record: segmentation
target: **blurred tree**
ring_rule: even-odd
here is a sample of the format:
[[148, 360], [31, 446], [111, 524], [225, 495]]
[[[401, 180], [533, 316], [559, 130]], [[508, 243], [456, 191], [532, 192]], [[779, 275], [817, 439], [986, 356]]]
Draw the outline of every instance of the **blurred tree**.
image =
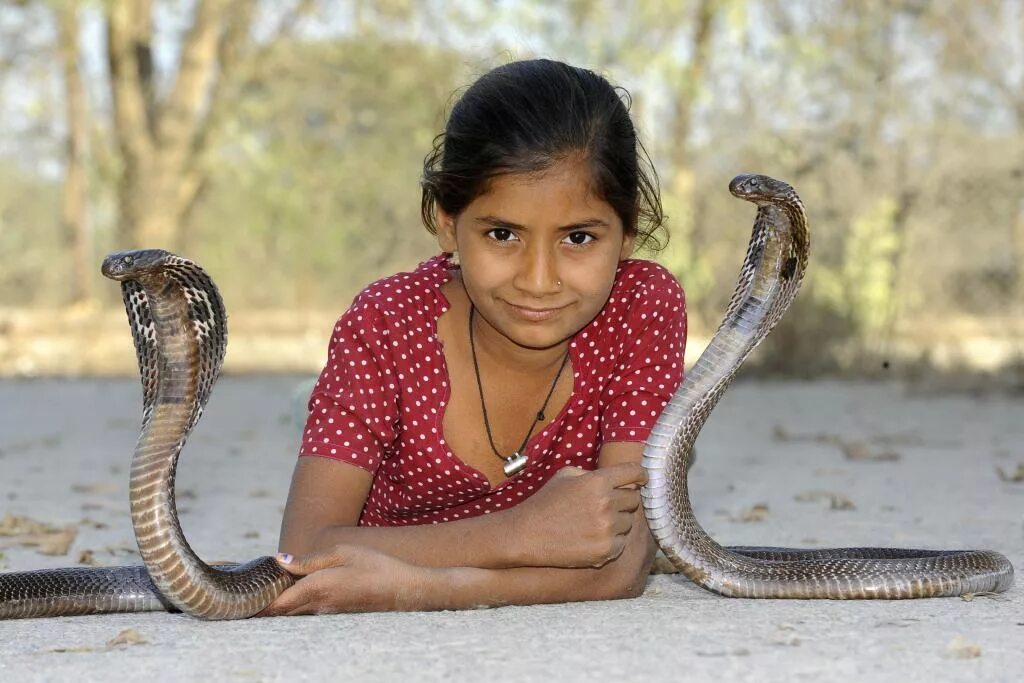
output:
[[[370, 34], [324, 41], [288, 40], [260, 64], [240, 62], [238, 75], [243, 78], [254, 68], [261, 76], [240, 93], [224, 123], [227, 134], [211, 156], [209, 188], [197, 206], [193, 222], [195, 247], [189, 251], [225, 273], [224, 287], [236, 287], [249, 305], [287, 304], [341, 308], [345, 299], [377, 277], [411, 267], [438, 248], [434, 240], [420, 224], [419, 174], [435, 135], [442, 129], [444, 104], [465, 76], [461, 56], [448, 50]], [[252, 279], [253, 269], [264, 275]]]
[[[1007, 227], [1009, 268], [1008, 278], [1012, 284], [1012, 310], [1018, 319], [1024, 318], [1024, 67], [1024, 0], [979, 0], [971, 3], [957, 3], [943, 11], [933, 8], [924, 15], [932, 31], [941, 41], [940, 63], [942, 68], [963, 90], [957, 89], [960, 96], [949, 102], [959, 116], [988, 131], [997, 132], [1001, 129], [1009, 132], [1010, 146], [1004, 162], [988, 170], [997, 177], [994, 181], [1009, 191], [1000, 222]], [[1020, 328], [1018, 353], [1024, 360], [1024, 328]]]
[[79, 40], [78, 3], [72, 0], [65, 0], [56, 4], [58, 51], [63, 79], [66, 126], [66, 144], [61, 218], [67, 241], [71, 246], [73, 265], [72, 269], [70, 303], [84, 303], [92, 298], [93, 270], [93, 239], [87, 204], [86, 178], [87, 106], [85, 90], [79, 68]]
[[[97, 251], [137, 244], [177, 247], [214, 268], [233, 307], [342, 308], [353, 292], [380, 275], [411, 267], [437, 247], [419, 224], [418, 173], [454, 89], [509, 59], [545, 56], [592, 68], [630, 90], [634, 120], [661, 176], [672, 241], [660, 258], [685, 284], [696, 339], [717, 321], [730, 291], [754, 210], [729, 196], [724, 186], [737, 171], [762, 171], [793, 182], [809, 208], [814, 236], [812, 264], [804, 291], [761, 355], [765, 366], [793, 373], [860, 368], [918, 328], [956, 335], [967, 315], [987, 334], [998, 334], [1024, 315], [1024, 0], [887, 0], [792, 2], [777, 0], [554, 0], [548, 2], [251, 0], [127, 0], [80, 4], [80, 63], [88, 96], [87, 189]], [[66, 47], [55, 18], [63, 0], [0, 0], [0, 300], [3, 304], [66, 303], [75, 252], [61, 226], [61, 180], [74, 149]], [[98, 292], [113, 304], [115, 290]]]
[[197, 0], [192, 19], [181, 45], [173, 79], [165, 93], [159, 92], [153, 56], [153, 0], [121, 0], [104, 4], [111, 92], [115, 125], [113, 129], [121, 155], [122, 167], [118, 187], [119, 231], [123, 244], [178, 249], [180, 225], [194, 204], [206, 172], [201, 162], [211, 135], [211, 123], [224, 105], [225, 89], [240, 52], [248, 42], [254, 6], [253, 0]]
[[0, 117], [3, 133], [0, 137], [0, 290], [5, 302], [30, 304], [37, 302], [57, 303], [66, 301], [72, 291], [66, 275], [70, 270], [70, 256], [65, 247], [68, 243], [59, 220], [60, 194], [52, 176], [39, 171], [46, 169], [46, 160], [62, 155], [64, 150], [51, 125], [54, 111], [52, 92], [25, 93], [28, 84], [50, 84], [55, 55], [53, 37], [45, 28], [52, 17], [51, 8], [43, 3], [0, 1], [0, 102], [6, 105]]

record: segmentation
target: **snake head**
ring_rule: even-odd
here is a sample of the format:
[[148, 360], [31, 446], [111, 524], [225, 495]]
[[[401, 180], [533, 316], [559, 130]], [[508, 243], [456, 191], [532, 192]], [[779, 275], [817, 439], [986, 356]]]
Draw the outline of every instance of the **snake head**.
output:
[[792, 187], [788, 184], [765, 175], [755, 174], [746, 174], [737, 176], [730, 182], [729, 190], [736, 197], [759, 204], [772, 202], [792, 195], [794, 191]]
[[170, 252], [160, 249], [146, 249], [111, 253], [105, 258], [101, 267], [101, 273], [106, 277], [118, 281], [137, 279], [163, 266], [169, 258], [173, 256]]

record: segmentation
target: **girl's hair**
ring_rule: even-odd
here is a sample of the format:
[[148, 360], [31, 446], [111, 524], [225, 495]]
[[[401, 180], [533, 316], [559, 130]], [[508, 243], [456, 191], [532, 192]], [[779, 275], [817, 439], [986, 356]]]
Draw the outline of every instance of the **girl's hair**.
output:
[[562, 160], [579, 156], [591, 168], [594, 192], [614, 209], [622, 221], [626, 234], [636, 235], [635, 247], [659, 251], [667, 240], [656, 233], [664, 232], [664, 221], [656, 173], [629, 116], [630, 95], [625, 89], [613, 87], [606, 79], [588, 70], [545, 59], [512, 62], [491, 70], [469, 87], [451, 110], [444, 132], [435, 138], [433, 148], [423, 162], [421, 214], [425, 227], [434, 235], [437, 231], [436, 212], [437, 206], [455, 217], [487, 189], [488, 180], [501, 174], [544, 171]]

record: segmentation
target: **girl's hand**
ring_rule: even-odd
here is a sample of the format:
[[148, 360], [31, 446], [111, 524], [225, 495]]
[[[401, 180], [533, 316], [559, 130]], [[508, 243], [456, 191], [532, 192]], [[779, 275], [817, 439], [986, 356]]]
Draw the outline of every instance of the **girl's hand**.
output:
[[625, 547], [627, 535], [632, 527], [635, 512], [641, 504], [639, 487], [647, 481], [646, 472], [639, 463], [625, 463], [588, 472], [576, 467], [567, 467], [560, 470], [535, 494], [509, 511], [513, 514], [516, 541], [523, 545], [524, 563], [528, 565], [571, 568], [600, 567], [619, 556]]
[[293, 558], [289, 563], [277, 560], [285, 570], [294, 575], [302, 577], [256, 616], [274, 616], [425, 609], [426, 605], [422, 604], [428, 569], [409, 564], [379, 551], [357, 545], [338, 545], [331, 549]]

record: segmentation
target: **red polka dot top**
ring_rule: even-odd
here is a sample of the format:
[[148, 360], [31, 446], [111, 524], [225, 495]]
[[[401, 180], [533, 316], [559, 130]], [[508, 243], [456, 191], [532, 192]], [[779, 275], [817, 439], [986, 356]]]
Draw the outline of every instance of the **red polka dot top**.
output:
[[613, 441], [645, 441], [657, 417], [682, 379], [686, 318], [683, 290], [670, 272], [654, 262], [630, 259], [620, 262], [610, 296], [602, 311], [570, 340], [570, 356], [574, 379], [572, 394], [557, 417], [529, 439], [525, 452], [530, 464], [492, 489], [485, 475], [460, 460], [447, 445], [442, 433], [443, 415], [450, 391], [446, 366], [437, 331], [437, 320], [450, 306], [439, 287], [450, 278], [444, 254], [421, 263], [414, 272], [401, 273], [379, 280], [363, 290], [337, 322], [329, 343], [327, 362], [311, 394], [300, 454], [349, 462], [375, 475], [358, 524], [366, 527], [435, 523], [470, 517], [510, 507], [531, 496], [562, 466], [596, 469], [601, 444]]

